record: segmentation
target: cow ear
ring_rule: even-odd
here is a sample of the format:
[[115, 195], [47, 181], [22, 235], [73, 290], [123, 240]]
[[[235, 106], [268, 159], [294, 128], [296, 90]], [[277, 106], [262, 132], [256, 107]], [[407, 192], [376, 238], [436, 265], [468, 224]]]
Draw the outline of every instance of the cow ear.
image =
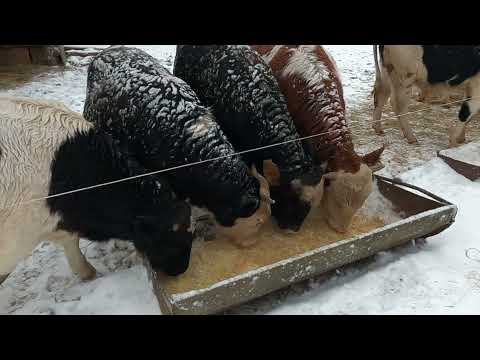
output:
[[362, 157], [362, 162], [369, 166], [373, 172], [375, 172], [380, 170], [385, 166], [380, 162], [380, 158], [385, 149], [385, 143], [382, 147], [367, 154], [363, 156]]

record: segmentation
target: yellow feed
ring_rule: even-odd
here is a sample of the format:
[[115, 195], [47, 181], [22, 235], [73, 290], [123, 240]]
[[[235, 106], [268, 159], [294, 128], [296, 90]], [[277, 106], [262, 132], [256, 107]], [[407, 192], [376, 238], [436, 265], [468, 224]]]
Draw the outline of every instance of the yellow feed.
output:
[[222, 238], [217, 238], [211, 241], [196, 243], [193, 248], [189, 268], [187, 272], [177, 277], [162, 276], [162, 284], [171, 295], [204, 288], [221, 281], [251, 270], [264, 266], [298, 255], [325, 245], [376, 229], [385, 225], [384, 221], [378, 217], [368, 218], [360, 214], [354, 217], [352, 225], [347, 233], [341, 234], [334, 231], [326, 224], [319, 212], [309, 214], [300, 232], [294, 234], [283, 232], [271, 223], [266, 223], [259, 235], [259, 241], [251, 248], [239, 248], [230, 241]]

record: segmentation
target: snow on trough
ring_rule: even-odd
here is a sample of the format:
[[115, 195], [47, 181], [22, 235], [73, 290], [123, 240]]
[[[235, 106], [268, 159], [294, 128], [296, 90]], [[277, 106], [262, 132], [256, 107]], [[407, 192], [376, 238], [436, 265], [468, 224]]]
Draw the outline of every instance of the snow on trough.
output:
[[476, 166], [480, 166], [480, 142], [472, 142], [460, 147], [444, 150], [442, 151], [442, 155], [448, 156], [453, 159], [468, 163]]
[[[455, 223], [444, 232], [431, 238], [425, 245], [408, 247], [378, 254], [372, 261], [348, 267], [327, 278], [312, 279], [306, 286], [300, 285], [233, 309], [231, 313], [300, 314], [480, 314], [480, 250], [480, 239], [477, 228], [478, 206], [480, 202], [480, 181], [472, 182], [458, 174], [435, 156], [436, 151], [448, 143], [446, 134], [438, 133], [441, 140], [434, 142], [429, 139], [434, 129], [422, 128], [422, 121], [414, 125], [426, 134], [419, 148], [406, 144], [396, 129], [387, 129], [387, 139], [375, 136], [369, 124], [363, 121], [369, 118], [372, 110], [370, 93], [375, 79], [371, 45], [326, 45], [341, 72], [348, 110], [352, 115], [354, 138], [360, 150], [365, 152], [388, 140], [383, 175], [400, 174], [402, 180], [424, 188], [456, 204], [459, 210]], [[35, 249], [32, 256], [24, 260], [0, 287], [0, 314], [160, 314], [145, 269], [129, 244], [113, 241], [106, 244], [91, 243], [83, 239], [81, 245], [88, 259], [98, 270], [101, 275], [95, 281], [83, 282], [71, 275], [64, 253], [46, 240]], [[71, 58], [65, 71], [54, 68], [39, 72], [23, 69], [18, 70], [25, 78], [10, 86], [1, 80], [7, 71], [0, 68], [0, 94], [20, 95], [59, 100], [75, 111], [82, 112], [85, 96], [87, 65], [91, 58]], [[163, 61], [168, 68], [172, 69], [175, 46], [138, 46]], [[480, 162], [478, 145], [468, 144], [456, 152], [470, 161]], [[379, 205], [373, 195], [368, 201], [367, 207], [369, 212], [380, 206], [383, 210], [386, 204]]]

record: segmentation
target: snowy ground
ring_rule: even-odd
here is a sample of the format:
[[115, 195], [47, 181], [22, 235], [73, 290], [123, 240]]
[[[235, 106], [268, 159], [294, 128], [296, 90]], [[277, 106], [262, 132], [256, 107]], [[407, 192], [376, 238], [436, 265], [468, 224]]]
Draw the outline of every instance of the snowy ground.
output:
[[[471, 182], [456, 173], [435, 157], [436, 151], [448, 146], [447, 126], [455, 117], [458, 106], [448, 109], [437, 107], [413, 115], [411, 122], [421, 145], [407, 145], [394, 121], [387, 122], [385, 137], [375, 136], [369, 123], [373, 101], [370, 95], [374, 79], [374, 69], [371, 45], [342, 46], [328, 45], [327, 49], [332, 53], [342, 74], [351, 125], [358, 151], [364, 153], [385, 143], [387, 147], [383, 161], [386, 166], [382, 174], [399, 175], [403, 180], [425, 188], [458, 205], [457, 222], [444, 232], [432, 238], [421, 249], [414, 246], [379, 254], [371, 260], [268, 296], [230, 311], [236, 314], [264, 313], [271, 314], [480, 314], [480, 252], [469, 248], [480, 248], [480, 240], [475, 232], [476, 206], [480, 201], [480, 182]], [[132, 247], [121, 242], [112, 242], [103, 245], [82, 241], [82, 246], [89, 260], [102, 274], [95, 281], [83, 283], [72, 276], [62, 251], [47, 242], [42, 243], [29, 258], [21, 263], [0, 288], [0, 314], [160, 314], [159, 310], [147, 279], [146, 271], [132, 252]], [[14, 71], [0, 68], [0, 94], [22, 95], [60, 100], [75, 111], [82, 112], [85, 93], [87, 58], [71, 58], [70, 66], [65, 70], [21, 67]], [[159, 46], [139, 46], [162, 61], [169, 69], [173, 64], [175, 45]], [[467, 139], [480, 139], [480, 121], [475, 121], [467, 133]], [[415, 102], [411, 110], [429, 108]]]

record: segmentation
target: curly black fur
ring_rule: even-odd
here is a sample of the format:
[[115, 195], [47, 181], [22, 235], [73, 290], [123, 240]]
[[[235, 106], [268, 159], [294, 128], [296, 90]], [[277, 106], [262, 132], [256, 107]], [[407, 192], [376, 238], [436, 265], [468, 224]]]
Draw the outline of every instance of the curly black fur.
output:
[[281, 228], [298, 230], [311, 209], [311, 205], [300, 198], [300, 194], [292, 188], [290, 182], [295, 179], [299, 179], [303, 185], [319, 184], [323, 172], [320, 167], [314, 167], [310, 151], [306, 142], [296, 141], [299, 137], [278, 84], [271, 70], [258, 53], [246, 46], [230, 45], [178, 45], [174, 68], [174, 74], [187, 82], [198, 95], [202, 102], [213, 108], [217, 120], [237, 150], [246, 150], [291, 141], [286, 144], [268, 148], [264, 150], [245, 154], [244, 159], [250, 166], [253, 162], [262, 173], [263, 160], [270, 159], [279, 167], [281, 186], [271, 186], [271, 196], [276, 202], [272, 207], [272, 214]]
[[[129, 144], [139, 162], [151, 171], [198, 161], [234, 154], [234, 149], [206, 107], [202, 106], [194, 91], [183, 81], [175, 77], [154, 58], [139, 49], [123, 47], [114, 47], [103, 51], [94, 58], [88, 69], [87, 96], [84, 111], [85, 118], [103, 129], [121, 142]], [[225, 226], [232, 226], [238, 217], [247, 217], [254, 213], [260, 204], [259, 195], [259, 182], [249, 174], [246, 165], [237, 155], [199, 165], [193, 166], [165, 173], [176, 193], [183, 199], [189, 199], [191, 203], [200, 207], [205, 207], [213, 213], [219, 223]]]
[[[269, 67], [262, 59], [260, 55], [247, 46], [229, 45], [178, 45], [173, 74], [187, 82], [198, 95], [201, 101], [214, 109], [215, 117], [237, 150], [245, 150], [298, 139], [299, 137], [288, 111], [286, 102]], [[262, 164], [263, 159], [271, 159], [279, 168], [282, 182], [287, 183], [312, 170], [312, 161], [309, 154], [305, 152], [302, 143], [298, 141], [256, 152], [248, 153], [244, 157], [249, 163]]]
[[[147, 257], [155, 269], [162, 270], [171, 275], [183, 273], [188, 267], [193, 236], [189, 230], [191, 210], [189, 205], [182, 201], [177, 200], [168, 182], [159, 176], [136, 179], [62, 196], [46, 199], [51, 212], [60, 215], [59, 230], [69, 231], [94, 241], [107, 241], [114, 238], [132, 241], [137, 249]], [[95, 129], [85, 132], [81, 132], [65, 141], [56, 151], [51, 167], [51, 179], [49, 195], [56, 194], [145, 173], [144, 169], [129, 156], [127, 149], [122, 149], [107, 135]]]

